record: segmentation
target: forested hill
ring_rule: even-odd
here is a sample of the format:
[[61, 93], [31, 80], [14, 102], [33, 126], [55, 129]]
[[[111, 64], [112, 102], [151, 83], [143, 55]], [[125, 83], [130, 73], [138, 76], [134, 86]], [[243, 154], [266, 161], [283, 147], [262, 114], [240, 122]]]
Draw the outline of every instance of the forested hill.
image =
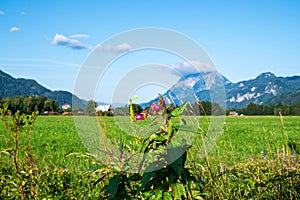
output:
[[85, 106], [85, 101], [80, 99], [76, 96], [69, 92], [65, 91], [52, 91], [41, 85], [37, 82], [35, 80], [29, 79], [19, 78], [15, 78], [4, 72], [0, 70], [0, 97], [4, 98], [7, 97], [11, 97], [25, 95], [33, 95], [44, 96], [49, 99], [53, 100], [58, 101], [60, 105], [67, 104], [73, 105], [72, 104], [72, 98], [74, 98], [75, 105], [76, 103], [79, 108], [84, 108]]

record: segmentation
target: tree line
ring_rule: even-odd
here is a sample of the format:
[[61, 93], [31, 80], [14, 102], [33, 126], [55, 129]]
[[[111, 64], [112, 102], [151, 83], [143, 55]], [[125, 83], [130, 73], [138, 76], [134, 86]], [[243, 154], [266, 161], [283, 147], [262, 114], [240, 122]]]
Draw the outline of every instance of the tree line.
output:
[[[249, 103], [246, 108], [234, 109], [235, 108], [226, 109], [226, 110], [216, 103], [207, 101], [203, 101], [191, 104], [190, 105], [190, 112], [186, 111], [182, 114], [189, 115], [223, 115], [225, 112], [228, 116], [229, 112], [230, 112], [234, 111], [240, 114], [247, 115], [279, 115], [280, 112], [283, 115], [289, 115], [300, 116], [300, 105], [296, 104], [289, 105], [281, 102], [276, 105], [268, 104], [261, 104]], [[129, 108], [127, 107], [122, 107], [114, 109], [114, 115], [129, 115]], [[139, 113], [145, 110], [149, 109], [149, 106], [144, 109], [140, 106], [137, 104], [133, 104], [135, 112]]]
[[[183, 114], [188, 115], [222, 115], [226, 113], [227, 115], [231, 112], [234, 111], [240, 114], [247, 115], [279, 115], [280, 112], [283, 115], [289, 115], [300, 116], [300, 105], [296, 104], [289, 105], [281, 102], [275, 105], [269, 104], [261, 104], [249, 103], [246, 108], [235, 109], [231, 108], [226, 110], [216, 103], [207, 101], [201, 101], [189, 105], [189, 106]], [[116, 108], [114, 111], [114, 115], [128, 115], [129, 113], [128, 107], [123, 107], [121, 108]], [[133, 104], [135, 112], [139, 113], [143, 111], [143, 110], [149, 110], [149, 106], [142, 110], [142, 107], [137, 104]]]
[[[188, 109], [187, 109], [182, 113], [185, 115], [221, 115], [225, 113], [225, 110], [220, 106], [216, 103], [212, 103], [207, 101], [201, 101], [203, 102], [192, 103], [194, 104], [189, 104]], [[120, 107], [116, 108], [113, 110], [113, 114], [119, 116], [124, 116], [129, 115], [129, 107], [127, 106], [123, 107]], [[133, 109], [135, 113], [140, 113], [146, 110], [150, 111], [150, 106], [145, 107], [144, 109], [138, 104], [133, 104]], [[178, 105], [173, 105], [174, 108], [178, 107]]]
[[24, 95], [22, 96], [18, 96], [2, 98], [0, 96], [0, 104], [7, 104], [9, 109], [14, 113], [18, 110], [22, 113], [30, 114], [35, 111], [38, 111], [40, 115], [41, 114], [45, 112], [43, 111], [60, 112], [60, 109], [58, 101], [55, 101], [47, 98], [43, 96], [36, 96]]
[[[240, 114], [249, 115], [279, 115], [280, 112], [283, 115], [300, 115], [300, 105], [296, 104], [289, 105], [281, 102], [276, 105], [267, 104], [263, 104], [249, 103], [246, 108], [234, 109], [227, 109], [226, 111], [220, 106], [216, 103], [207, 101], [203, 101], [191, 104], [190, 105], [190, 110], [194, 112], [185, 112], [182, 114], [189, 115], [221, 115], [225, 113], [225, 111], [228, 116], [228, 113], [234, 111]], [[18, 96], [2, 98], [0, 96], [0, 104], [6, 103], [8, 107], [12, 112], [16, 112], [18, 110], [23, 113], [30, 114], [35, 111], [37, 111], [42, 114], [46, 111], [55, 112], [59, 113], [63, 111], [62, 110], [59, 105], [58, 101], [52, 100], [47, 98], [43, 96], [36, 96], [25, 95], [21, 96]], [[112, 111], [105, 113], [96, 113], [99, 115], [106, 115], [110, 116], [113, 115], [129, 115], [129, 107], [125, 106], [125, 107], [116, 108]], [[86, 106], [84, 110], [84, 114], [89, 115], [96, 115], [95, 110], [97, 103], [93, 101], [89, 101]], [[144, 110], [149, 110], [149, 106], [143, 109], [139, 104], [133, 104], [133, 108], [135, 113], [140, 113]]]
[[300, 115], [300, 106], [297, 104], [295, 104], [289, 105], [281, 102], [276, 105], [268, 104], [261, 104], [249, 103], [247, 107], [246, 108], [236, 109], [228, 109], [227, 112], [228, 113], [232, 111], [235, 111], [240, 114], [249, 115], [279, 115], [280, 112], [283, 115]]

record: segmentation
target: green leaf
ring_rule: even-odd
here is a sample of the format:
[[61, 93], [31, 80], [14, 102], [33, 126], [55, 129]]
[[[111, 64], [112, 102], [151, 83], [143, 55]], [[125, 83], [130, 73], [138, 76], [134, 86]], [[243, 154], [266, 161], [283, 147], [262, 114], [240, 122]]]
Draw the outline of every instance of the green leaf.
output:
[[177, 181], [178, 179], [178, 175], [177, 177], [176, 173], [173, 173], [175, 172], [170, 170], [170, 172], [166, 174], [168, 177], [170, 183], [173, 183]]
[[193, 181], [195, 183], [199, 183], [199, 181], [193, 176], [191, 174], [188, 169], [184, 168], [183, 171], [182, 175], [183, 173], [183, 179], [188, 182], [192, 182]]
[[127, 179], [130, 181], [137, 181], [141, 180], [142, 176], [141, 178], [141, 175], [138, 174], [134, 174], [132, 175]]
[[166, 140], [166, 139], [165, 135], [163, 135], [161, 136], [156, 137], [152, 140], [156, 141], [160, 141], [161, 142]]
[[155, 190], [155, 199], [162, 199], [163, 195], [162, 190]]
[[168, 126], [168, 133], [167, 133], [169, 141], [172, 137], [173, 137], [174, 133], [173, 127], [171, 122]]
[[181, 174], [184, 166], [183, 167], [184, 163], [184, 159], [183, 156], [181, 156], [171, 164], [171, 166], [175, 172], [178, 178], [179, 177], [180, 177]]
[[107, 176], [109, 174], [106, 174], [104, 175], [95, 182], [94, 185], [95, 186]]
[[187, 102], [185, 102], [185, 103], [181, 105], [181, 106], [176, 108], [171, 112], [170, 117], [170, 118], [173, 117], [181, 116], [187, 105]]
[[172, 194], [172, 192], [170, 191], [166, 192], [164, 192], [163, 195], [163, 199], [166, 200], [172, 200], [173, 199]]
[[143, 196], [149, 198], [153, 195], [153, 190], [151, 190], [143, 192]]
[[111, 168], [110, 171], [112, 173], [117, 173], [121, 172], [121, 170], [118, 166], [114, 166], [114, 168]]
[[137, 191], [137, 193], [141, 192], [145, 187], [151, 179], [155, 174], [155, 173], [153, 170], [152, 172], [148, 172], [144, 173], [143, 177], [142, 178], [142, 184]]
[[184, 198], [185, 194], [185, 189], [183, 184], [179, 183], [174, 183], [176, 184], [172, 184], [173, 191], [174, 197], [174, 199], [182, 199], [182, 195]]
[[121, 180], [121, 175], [119, 174], [117, 175], [116, 175], [109, 180], [109, 184], [105, 186], [102, 190], [105, 190], [109, 192], [112, 199], [113, 198], [114, 198], [116, 194], [120, 180]]

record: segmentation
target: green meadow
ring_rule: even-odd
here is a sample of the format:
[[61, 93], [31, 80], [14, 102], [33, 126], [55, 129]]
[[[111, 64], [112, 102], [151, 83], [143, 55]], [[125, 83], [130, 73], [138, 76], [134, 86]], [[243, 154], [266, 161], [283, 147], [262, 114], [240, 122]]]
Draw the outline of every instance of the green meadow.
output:
[[[226, 117], [223, 128], [213, 149], [206, 156], [200, 156], [199, 152], [210, 122], [210, 117], [201, 116], [199, 119], [201, 128], [188, 151], [187, 156], [186, 167], [195, 178], [189, 185], [190, 195], [183, 193], [180, 199], [290, 199], [300, 198], [300, 117], [282, 116], [248, 116]], [[30, 152], [32, 171], [24, 173], [24, 181], [16, 174], [14, 163], [7, 147], [5, 125], [1, 123], [0, 147], [1, 151], [0, 156], [0, 199], [21, 199], [20, 185], [28, 185], [25, 197], [31, 199], [110, 199], [111, 195], [102, 189], [111, 179], [111, 175], [103, 176], [107, 171], [100, 167], [101, 161], [90, 155], [81, 141], [75, 126], [73, 116], [38, 116], [34, 125], [30, 142], [31, 148]], [[123, 142], [135, 149], [137, 144], [134, 137], [125, 135], [116, 125], [114, 117], [102, 117], [98, 120], [105, 128], [105, 132], [113, 142], [117, 143], [118, 139], [123, 138]], [[139, 192], [127, 196], [137, 199], [173, 199], [175, 198], [160, 193], [153, 188], [154, 194]], [[22, 160], [26, 158], [27, 154], [22, 148], [26, 146], [27, 134], [20, 134], [20, 163], [25, 165]], [[150, 121], [138, 121], [142, 127]], [[81, 118], [92, 119], [92, 117], [83, 116]], [[132, 191], [132, 188], [126, 188], [126, 191]], [[30, 178], [25, 178], [27, 173]]]

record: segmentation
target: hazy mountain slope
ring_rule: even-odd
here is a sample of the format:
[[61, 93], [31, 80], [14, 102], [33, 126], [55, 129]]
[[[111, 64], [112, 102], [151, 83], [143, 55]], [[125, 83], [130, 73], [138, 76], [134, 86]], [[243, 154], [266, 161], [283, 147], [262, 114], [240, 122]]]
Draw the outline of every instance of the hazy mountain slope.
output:
[[69, 92], [65, 91], [52, 91], [39, 84], [39, 83], [34, 80], [28, 79], [19, 78], [15, 78], [4, 72], [0, 70], [0, 97], [4, 98], [6, 97], [10, 97], [24, 95], [42, 95], [49, 99], [55, 100], [59, 102], [60, 106], [66, 103], [72, 105], [72, 98], [74, 98], [74, 102], [78, 105], [78, 107], [82, 108], [85, 106], [85, 102], [76, 96]]

